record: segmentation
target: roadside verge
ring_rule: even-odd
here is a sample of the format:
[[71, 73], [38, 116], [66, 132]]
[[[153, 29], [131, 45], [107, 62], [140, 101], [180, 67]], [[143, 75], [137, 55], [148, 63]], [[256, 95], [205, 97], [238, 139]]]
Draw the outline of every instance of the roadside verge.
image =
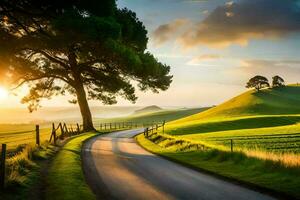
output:
[[97, 198], [95, 196], [87, 184], [85, 180], [84, 175], [82, 170], [81, 157], [81, 148], [84, 141], [98, 134], [96, 133], [90, 132], [78, 136], [73, 138], [67, 143], [65, 145], [56, 156], [51, 164], [46, 181], [47, 181], [46, 199], [53, 200], [93, 200]]

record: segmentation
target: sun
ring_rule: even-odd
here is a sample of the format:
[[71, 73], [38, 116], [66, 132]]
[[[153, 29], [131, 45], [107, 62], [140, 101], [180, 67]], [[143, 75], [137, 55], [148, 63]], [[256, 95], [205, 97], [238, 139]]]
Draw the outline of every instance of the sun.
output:
[[1, 87], [0, 88], [0, 99], [4, 99], [8, 97], [8, 92], [5, 88]]

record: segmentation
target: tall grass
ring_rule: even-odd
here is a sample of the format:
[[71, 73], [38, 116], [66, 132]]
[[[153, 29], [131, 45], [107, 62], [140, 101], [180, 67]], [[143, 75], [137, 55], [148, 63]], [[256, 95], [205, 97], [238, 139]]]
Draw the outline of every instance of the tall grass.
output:
[[6, 171], [7, 177], [6, 181], [8, 186], [15, 185], [22, 185], [26, 180], [26, 176], [32, 168], [36, 167], [36, 165], [32, 160], [33, 152], [36, 151], [36, 147], [35, 147], [31, 145], [26, 145], [21, 151], [12, 156], [7, 159]]
[[8, 188], [13, 187], [17, 185], [21, 186], [25, 186], [29, 178], [29, 174], [33, 171], [39, 167], [37, 163], [37, 161], [44, 159], [46, 159], [51, 155], [52, 155], [54, 151], [54, 147], [45, 142], [40, 146], [33, 145], [29, 144], [20, 146], [16, 152], [12, 154], [8, 155], [6, 162], [6, 184]]
[[252, 157], [257, 158], [268, 161], [272, 161], [281, 163], [282, 165], [288, 168], [291, 167], [295, 167], [299, 168], [300, 166], [300, 154], [294, 153], [285, 153], [273, 152], [269, 152], [261, 150], [245, 149], [244, 149], [240, 151], [244, 153], [249, 157]]
[[[229, 148], [222, 145], [216, 145], [204, 142], [199, 141], [195, 142], [191, 140], [187, 140], [182, 138], [177, 138], [176, 136], [172, 136], [165, 134], [154, 134], [147, 138], [156, 144], [164, 148], [168, 151], [172, 152], [173, 151], [177, 152], [184, 151], [189, 151], [208, 150], [208, 149], [226, 153], [226, 152], [231, 153]], [[252, 149], [238, 147], [237, 149], [236, 147], [233, 153], [244, 154], [245, 159], [248, 158], [256, 158], [265, 161], [271, 161], [284, 167], [289, 168], [300, 168], [300, 154], [289, 152], [278, 152], [266, 151], [262, 149], [256, 148], [250, 148]]]

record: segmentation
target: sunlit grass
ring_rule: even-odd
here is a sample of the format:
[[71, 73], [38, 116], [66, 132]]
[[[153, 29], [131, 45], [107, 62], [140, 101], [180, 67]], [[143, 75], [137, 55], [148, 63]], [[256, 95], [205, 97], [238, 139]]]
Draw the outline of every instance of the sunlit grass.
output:
[[81, 150], [82, 142], [87, 139], [96, 135], [96, 133], [86, 133], [75, 137], [67, 143], [57, 155], [55, 158], [49, 171], [47, 182], [48, 182], [48, 185], [46, 193], [46, 199], [53, 200], [57, 199], [72, 200], [95, 199], [95, 196], [90, 189], [85, 181], [84, 176], [82, 171], [81, 156]]
[[[3, 143], [7, 144], [7, 147], [8, 151], [12, 151], [17, 149], [17, 147], [21, 145], [26, 144], [34, 145], [36, 141], [36, 138], [35, 125], [31, 124], [3, 124], [1, 125], [0, 126], [0, 144]], [[40, 132], [40, 139], [41, 143], [42, 143], [50, 139], [51, 131], [50, 125], [46, 125], [41, 127]]]

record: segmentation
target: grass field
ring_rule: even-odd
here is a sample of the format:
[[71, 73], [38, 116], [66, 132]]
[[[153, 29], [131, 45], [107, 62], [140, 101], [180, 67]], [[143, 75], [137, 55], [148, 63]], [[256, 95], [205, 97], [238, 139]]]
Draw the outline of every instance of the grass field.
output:
[[281, 88], [267, 89], [257, 93], [253, 91], [249, 91], [222, 104], [221, 105], [200, 113], [168, 123], [166, 127], [166, 133], [173, 135], [177, 135], [179, 138], [194, 141], [200, 141], [212, 145], [227, 147], [228, 149], [230, 143], [230, 139], [233, 139], [234, 145], [237, 149], [256, 149], [280, 153], [284, 152], [299, 153], [300, 151], [300, 99], [300, 87], [292, 85]]
[[[36, 135], [35, 130], [35, 125], [33, 124], [4, 124], [0, 125], [0, 143], [4, 143], [7, 144], [8, 151], [12, 151], [16, 149], [19, 145], [26, 144], [35, 144]], [[40, 129], [40, 138], [41, 142], [46, 142], [44, 141], [49, 140], [51, 133], [50, 125], [42, 125]]]

